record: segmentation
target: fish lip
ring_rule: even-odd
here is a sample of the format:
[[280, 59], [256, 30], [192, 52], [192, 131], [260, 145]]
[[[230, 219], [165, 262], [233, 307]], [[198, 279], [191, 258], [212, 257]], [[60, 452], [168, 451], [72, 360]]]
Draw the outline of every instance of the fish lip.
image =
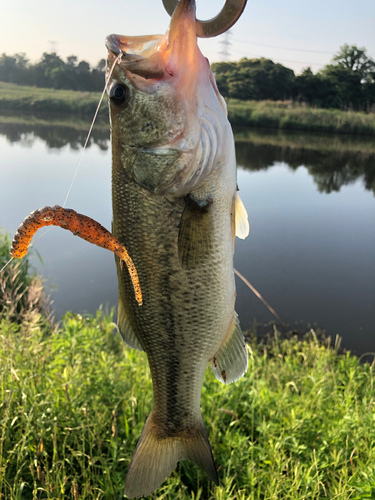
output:
[[109, 53], [109, 55], [118, 56], [120, 52], [120, 50], [118, 46], [118, 40], [116, 36], [117, 35], [110, 35], [106, 37], [105, 41], [105, 45]]
[[[133, 63], [141, 61], [145, 59], [145, 57], [136, 54], [132, 54], [121, 48], [122, 43], [121, 40], [121, 35], [112, 34], [106, 37], [105, 41], [105, 45], [108, 51], [110, 56], [118, 57], [121, 53], [122, 57], [120, 62], [133, 62]], [[121, 60], [124, 59], [124, 61]]]
[[[120, 35], [109, 35], [106, 39], [105, 44], [108, 50], [108, 59], [113, 62], [116, 58], [116, 62], [127, 72], [128, 76], [131, 74], [140, 76], [146, 79], [161, 79], [165, 74], [165, 65], [164, 60], [161, 54], [158, 50], [151, 50], [146, 48], [146, 52], [145, 55], [137, 54], [132, 46], [132, 42], [128, 43], [129, 38], [124, 37]], [[136, 45], [136, 48], [143, 50], [142, 42], [140, 42], [141, 47]], [[154, 38], [158, 40], [160, 38], [157, 34]]]

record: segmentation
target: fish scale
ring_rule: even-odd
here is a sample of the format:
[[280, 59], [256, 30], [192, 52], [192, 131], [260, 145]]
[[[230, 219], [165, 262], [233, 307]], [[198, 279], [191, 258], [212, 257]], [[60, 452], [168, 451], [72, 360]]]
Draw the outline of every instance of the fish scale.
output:
[[[117, 168], [113, 163], [113, 212], [120, 215], [113, 218], [113, 234], [126, 247], [136, 266], [143, 294], [143, 305], [139, 308], [134, 302], [134, 295], [127, 270], [118, 266], [120, 298], [125, 306], [127, 314], [138, 334], [149, 361], [153, 381], [155, 410], [159, 422], [167, 429], [171, 420], [175, 421], [178, 428], [185, 428], [181, 415], [189, 411], [189, 419], [196, 421], [200, 416], [199, 404], [202, 381], [207, 364], [217, 351], [229, 327], [231, 316], [218, 313], [227, 310], [233, 313], [234, 293], [234, 278], [230, 268], [222, 258], [225, 235], [229, 246], [230, 221], [217, 225], [216, 244], [213, 252], [199, 268], [187, 271], [181, 268], [177, 252], [178, 229], [175, 214], [183, 213], [178, 205], [172, 207], [170, 202], [162, 197], [144, 193], [143, 189], [134, 182], [124, 183], [125, 171], [122, 162]], [[207, 283], [227, 283], [232, 282], [232, 304], [228, 303], [227, 294], [221, 293], [220, 287], [207, 287]], [[165, 394], [171, 395], [171, 379], [174, 387], [179, 384], [177, 392], [178, 404], [171, 410], [170, 400]], [[178, 364], [171, 363], [171, 356], [178, 360]], [[118, 191], [118, 185], [126, 186], [125, 190]], [[223, 220], [218, 210], [218, 222]]]

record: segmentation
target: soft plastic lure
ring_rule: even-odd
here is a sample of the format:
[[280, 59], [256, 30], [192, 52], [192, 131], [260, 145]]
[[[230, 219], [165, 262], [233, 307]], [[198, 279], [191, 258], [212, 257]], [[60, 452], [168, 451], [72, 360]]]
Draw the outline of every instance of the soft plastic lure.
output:
[[113, 252], [125, 263], [132, 281], [136, 300], [139, 306], [143, 304], [142, 294], [138, 274], [135, 266], [125, 247], [106, 229], [99, 223], [87, 216], [78, 213], [71, 209], [64, 208], [58, 205], [51, 207], [46, 206], [33, 212], [24, 219], [13, 239], [11, 250], [11, 255], [15, 258], [21, 258], [26, 255], [31, 240], [37, 230], [43, 227], [52, 225], [61, 227], [67, 230], [89, 242]]

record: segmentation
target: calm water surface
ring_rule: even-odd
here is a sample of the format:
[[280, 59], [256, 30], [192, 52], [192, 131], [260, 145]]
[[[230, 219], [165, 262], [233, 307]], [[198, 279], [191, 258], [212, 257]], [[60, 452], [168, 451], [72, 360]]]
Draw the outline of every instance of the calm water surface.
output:
[[[287, 323], [317, 324], [333, 337], [340, 334], [343, 346], [356, 352], [375, 351], [375, 147], [372, 140], [308, 134], [285, 134], [269, 131], [241, 130], [235, 132], [238, 166], [238, 182], [242, 199], [248, 211], [251, 229], [246, 241], [236, 240], [235, 266], [259, 291]], [[12, 123], [0, 119], [0, 226], [13, 234], [20, 223], [31, 211], [46, 205], [63, 204], [79, 157], [87, 128], [84, 123], [62, 124], [58, 121], [32, 120], [28, 123]], [[59, 228], [55, 228], [34, 244], [44, 263], [32, 256], [33, 265], [45, 278], [58, 318], [68, 310], [94, 313], [101, 304], [110, 308], [117, 303], [117, 282], [113, 255], [82, 240]], [[94, 132], [93, 140], [86, 152], [66, 206], [94, 218], [107, 228], [111, 228], [111, 157], [107, 131], [103, 128]], [[242, 282], [237, 280], [237, 308], [244, 330], [255, 322], [264, 323], [273, 320], [273, 316]]]

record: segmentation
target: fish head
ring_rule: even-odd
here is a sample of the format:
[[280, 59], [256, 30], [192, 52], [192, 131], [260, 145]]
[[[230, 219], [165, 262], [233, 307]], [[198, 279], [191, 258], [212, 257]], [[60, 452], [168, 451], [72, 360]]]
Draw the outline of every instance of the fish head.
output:
[[170, 26], [164, 35], [128, 37], [119, 35], [111, 35], [105, 40], [108, 51], [107, 72], [112, 141], [112, 149], [115, 143], [127, 151], [128, 158], [125, 167], [139, 184], [154, 192], [179, 196], [187, 193], [210, 173], [225, 147], [222, 138], [227, 135], [229, 126], [226, 115], [226, 105], [218, 90], [207, 58], [203, 56], [197, 44], [195, 21], [195, 0], [180, 0], [171, 18]]

